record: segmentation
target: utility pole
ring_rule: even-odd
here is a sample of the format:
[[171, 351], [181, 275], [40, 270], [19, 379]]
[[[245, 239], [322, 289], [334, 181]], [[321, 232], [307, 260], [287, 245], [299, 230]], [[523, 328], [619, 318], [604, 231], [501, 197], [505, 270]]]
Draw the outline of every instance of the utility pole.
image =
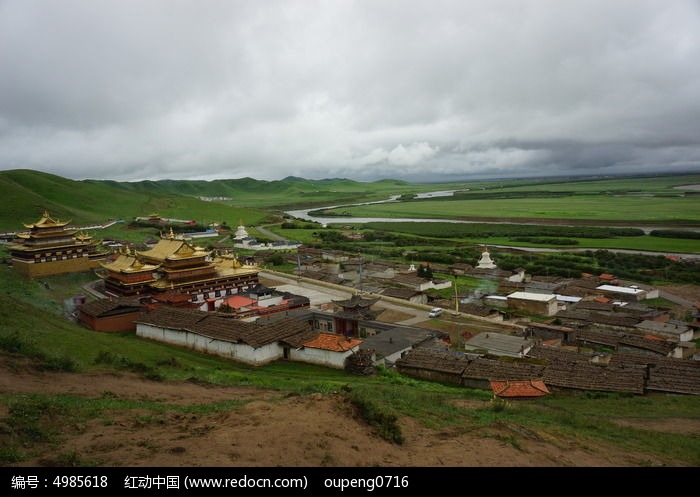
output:
[[362, 259], [361, 252], [358, 252], [359, 266], [359, 289], [361, 293], [362, 291]]
[[459, 301], [458, 297], [457, 280], [456, 276], [455, 274], [454, 281], [454, 285], [455, 305], [455, 312], [459, 313]]

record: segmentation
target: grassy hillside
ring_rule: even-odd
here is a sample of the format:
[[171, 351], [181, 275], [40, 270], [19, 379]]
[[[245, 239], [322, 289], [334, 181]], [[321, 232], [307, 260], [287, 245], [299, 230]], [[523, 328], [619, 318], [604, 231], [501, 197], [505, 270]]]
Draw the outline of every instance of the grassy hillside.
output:
[[36, 171], [26, 170], [0, 171], [0, 189], [3, 193], [0, 203], [0, 230], [12, 230], [20, 228], [22, 223], [32, 222], [39, 218], [44, 209], [48, 209], [52, 215], [61, 219], [71, 219], [76, 224], [104, 222], [110, 219], [122, 219], [129, 220], [136, 216], [143, 216], [156, 211], [163, 217], [193, 219], [201, 223], [226, 221], [231, 225], [236, 225], [240, 219], [247, 224], [256, 224], [266, 216], [260, 209], [234, 207], [214, 202], [205, 202], [193, 197], [161, 192], [135, 191], [123, 188], [111, 182], [76, 181]]

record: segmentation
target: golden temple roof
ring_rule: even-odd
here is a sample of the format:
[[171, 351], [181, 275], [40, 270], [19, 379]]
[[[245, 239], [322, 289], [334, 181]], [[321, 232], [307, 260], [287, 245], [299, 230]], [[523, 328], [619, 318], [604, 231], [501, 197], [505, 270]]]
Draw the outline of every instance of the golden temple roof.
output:
[[40, 228], [61, 227], [66, 226], [70, 221], [70, 220], [62, 222], [58, 219], [51, 218], [47, 210], [45, 210], [42, 216], [39, 220], [32, 224], [24, 224], [25, 227], [29, 229], [36, 228]]
[[217, 272], [220, 276], [227, 276], [248, 274], [259, 273], [259, 268], [247, 265], [242, 265], [237, 259], [229, 257], [223, 257], [214, 259], [214, 264], [216, 268]]
[[154, 271], [159, 267], [158, 265], [146, 264], [141, 263], [136, 257], [130, 255], [120, 254], [117, 259], [109, 263], [100, 263], [101, 266], [106, 269], [115, 272], [121, 272], [128, 273], [148, 271]]
[[91, 240], [92, 238], [92, 236], [87, 234], [88, 233], [81, 232], [76, 235], [75, 234], [75, 239], [81, 242], [85, 242]]
[[194, 246], [183, 240], [169, 239], [162, 239], [151, 249], [146, 251], [138, 252], [139, 255], [160, 261], [171, 260], [175, 260], [208, 256], [209, 252]]

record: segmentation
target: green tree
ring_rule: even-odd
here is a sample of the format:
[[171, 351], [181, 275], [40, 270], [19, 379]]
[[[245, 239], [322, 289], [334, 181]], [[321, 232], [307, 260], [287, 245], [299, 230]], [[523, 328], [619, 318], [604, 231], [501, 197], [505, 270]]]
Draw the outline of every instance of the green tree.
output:
[[433, 277], [433, 273], [432, 268], [428, 265], [426, 265], [420, 264], [417, 271], [417, 276], [427, 279], [432, 279]]

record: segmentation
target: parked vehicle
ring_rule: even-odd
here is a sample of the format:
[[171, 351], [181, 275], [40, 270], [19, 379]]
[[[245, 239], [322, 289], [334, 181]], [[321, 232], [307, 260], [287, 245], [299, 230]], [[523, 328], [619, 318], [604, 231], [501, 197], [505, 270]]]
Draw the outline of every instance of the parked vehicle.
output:
[[440, 316], [443, 311], [443, 309], [441, 308], [433, 308], [428, 314], [429, 317], [431, 318]]

